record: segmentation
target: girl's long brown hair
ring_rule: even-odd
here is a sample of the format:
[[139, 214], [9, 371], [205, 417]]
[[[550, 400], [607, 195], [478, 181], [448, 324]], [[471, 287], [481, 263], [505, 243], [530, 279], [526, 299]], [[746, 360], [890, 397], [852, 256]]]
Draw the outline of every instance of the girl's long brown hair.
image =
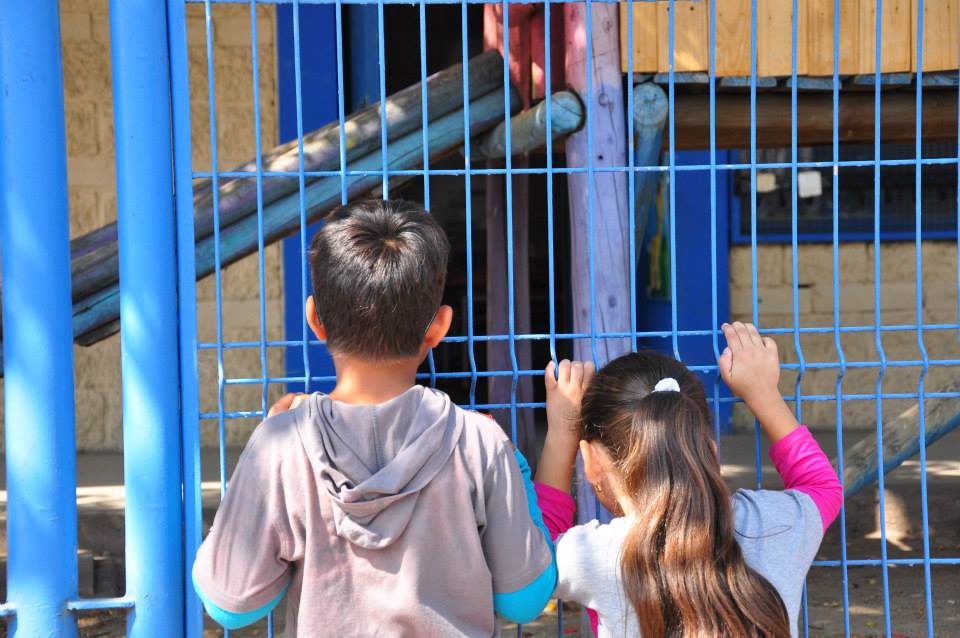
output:
[[[625, 355], [607, 364], [594, 378], [584, 396], [581, 412], [583, 438], [602, 442], [623, 475], [625, 490], [634, 498], [633, 524], [621, 550], [621, 571], [624, 588], [636, 614], [642, 638], [784, 638], [790, 635], [788, 616], [782, 600], [771, 584], [747, 565], [734, 536], [731, 495], [725, 483], [711, 442], [710, 419], [702, 385], [697, 377], [676, 360], [657, 353], [644, 352]], [[651, 392], [657, 382], [669, 376], [677, 380], [681, 392]]]

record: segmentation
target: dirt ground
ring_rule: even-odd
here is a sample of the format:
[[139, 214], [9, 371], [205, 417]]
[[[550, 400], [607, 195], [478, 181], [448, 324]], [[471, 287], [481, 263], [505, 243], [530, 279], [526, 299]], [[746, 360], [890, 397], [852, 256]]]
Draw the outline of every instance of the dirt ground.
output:
[[[888, 596], [885, 601], [882, 567], [849, 565], [846, 575], [850, 630], [852, 638], [879, 638], [885, 635], [885, 603], [889, 613], [892, 638], [919, 638], [927, 636], [919, 463], [914, 458], [887, 476], [885, 501], [886, 543], [888, 559], [919, 559], [915, 566], [887, 566]], [[929, 553], [932, 558], [960, 558], [960, 429], [928, 449], [928, 497]], [[107, 549], [116, 556], [122, 556], [122, 497], [117, 495], [120, 473], [110, 469], [123, 463], [119, 457], [111, 462], [101, 456], [78, 460], [78, 479], [81, 486], [79, 535], [84, 549]], [[809, 636], [831, 638], [845, 635], [842, 570], [838, 567], [816, 566], [809, 572], [807, 615]], [[881, 551], [877, 490], [874, 486], [846, 500], [846, 548], [848, 561], [879, 558]], [[935, 565], [930, 568], [932, 609], [936, 638], [960, 638], [960, 565]], [[752, 438], [743, 434], [724, 437], [721, 447], [725, 475], [732, 488], [755, 488]], [[578, 611], [572, 606], [565, 606], [563, 632], [558, 631], [556, 604], [552, 602], [541, 619], [523, 628], [522, 635], [531, 638], [580, 635]], [[79, 619], [81, 638], [112, 638], [124, 635], [125, 618], [122, 613], [83, 614]], [[818, 555], [819, 560], [841, 560], [841, 525], [837, 521], [827, 533]], [[229, 634], [237, 638], [266, 638], [266, 622]], [[771, 468], [764, 467], [763, 486], [776, 488], [780, 486]], [[830, 433], [816, 436], [830, 456], [834, 453]], [[208, 621], [204, 638], [222, 637], [223, 631]], [[503, 636], [517, 636], [515, 625], [504, 625]], [[277, 613], [276, 635], [282, 635], [282, 613]], [[1, 492], [0, 516], [5, 520], [5, 492]], [[211, 509], [216, 497], [216, 484], [212, 482], [210, 499]], [[0, 622], [0, 638], [6, 637], [6, 626]], [[0, 548], [6, 549], [5, 538], [0, 538]], [[215, 458], [205, 465], [216, 468]]]

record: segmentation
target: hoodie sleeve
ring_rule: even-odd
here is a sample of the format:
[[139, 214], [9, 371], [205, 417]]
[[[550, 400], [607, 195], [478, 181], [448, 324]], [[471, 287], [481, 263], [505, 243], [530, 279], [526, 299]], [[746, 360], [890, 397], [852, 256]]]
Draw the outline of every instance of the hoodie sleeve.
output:
[[[531, 622], [539, 616], [552, 595], [557, 583], [557, 572], [556, 561], [552, 560], [549, 566], [536, 579], [526, 586], [514, 592], [494, 594], [494, 609], [502, 617], [521, 624]], [[531, 519], [544, 535], [553, 554], [553, 544], [538, 503], [537, 496], [531, 477], [531, 471], [525, 457], [516, 449], [514, 454], [521, 471], [527, 498], [529, 514]]]
[[531, 517], [525, 483], [519, 466], [508, 441], [504, 441], [492, 458], [486, 473], [484, 488], [485, 524], [481, 532], [481, 542], [486, 560], [492, 575], [494, 594], [515, 592], [529, 586], [553, 564], [553, 554], [548, 538]]
[[279, 470], [270, 451], [268, 425], [260, 426], [248, 443], [232, 476], [209, 533], [197, 553], [193, 568], [194, 584], [207, 609], [250, 616], [277, 602], [290, 582], [290, 565], [285, 558], [290, 543], [283, 531], [286, 519], [279, 477]]

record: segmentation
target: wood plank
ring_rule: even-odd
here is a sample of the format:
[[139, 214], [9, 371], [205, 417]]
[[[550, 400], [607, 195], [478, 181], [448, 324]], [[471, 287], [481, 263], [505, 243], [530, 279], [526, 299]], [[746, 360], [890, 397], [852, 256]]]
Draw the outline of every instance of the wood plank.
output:
[[[923, 71], [938, 71], [958, 69], [958, 30], [960, 30], [960, 0], [926, 0], [923, 5], [924, 14], [922, 39], [923, 43]], [[919, 10], [919, 0], [912, 0], [911, 15], [911, 29], [913, 45], [911, 47], [911, 70], [918, 71], [916, 42], [919, 35], [917, 25]]]
[[[707, 94], [682, 93], [676, 97], [675, 112], [676, 148], [682, 150], [709, 149], [709, 103]], [[750, 136], [750, 115], [749, 96], [744, 94], [722, 94], [716, 96], [717, 148], [732, 149], [748, 147]], [[791, 100], [788, 94], [763, 93], [757, 96], [757, 140], [760, 147], [789, 147], [791, 131]], [[832, 93], [802, 93], [798, 95], [797, 120], [798, 141], [800, 145], [827, 144], [833, 140], [832, 119]], [[841, 142], [865, 142], [874, 140], [874, 97], [872, 91], [841, 92], [840, 101], [839, 138]], [[931, 90], [924, 92], [922, 135], [925, 141], [956, 139], [957, 115], [958, 108], [955, 90]], [[915, 139], [915, 95], [911, 92], [892, 92], [884, 94], [881, 112], [881, 141], [912, 143]]]
[[751, 0], [723, 0], [717, 3], [715, 14], [716, 23], [715, 28], [716, 43], [715, 47], [716, 77], [749, 76], [751, 72]]
[[[674, 72], [709, 71], [708, 4], [702, 0], [695, 1], [678, 1], [674, 3], [676, 14], [674, 25]], [[661, 1], [657, 3], [658, 70], [663, 73], [669, 72], [670, 57], [669, 36], [670, 2]]]
[[[926, 448], [960, 425], [960, 415], [955, 398], [926, 398], [925, 403], [925, 435], [922, 440], [919, 425], [919, 403], [900, 414], [897, 418], [883, 424], [883, 471], [885, 475], [919, 452], [921, 444]], [[876, 434], [868, 434], [844, 452], [844, 497], [848, 498], [877, 481], [880, 469], [878, 459]], [[941, 393], [956, 392], [960, 386], [956, 381], [926, 391]], [[833, 465], [838, 465], [836, 458]]]
[[[758, 5], [758, 15], [757, 20], [758, 74], [765, 76], [788, 76], [792, 74], [793, 56], [793, 0], [766, 0]], [[799, 10], [799, 21], [797, 25], [796, 50], [798, 75], [804, 75], [807, 71], [807, 17], [803, 10]], [[797, 6], [805, 9], [805, 3]]]
[[[912, 65], [912, 57], [911, 49], [914, 42], [911, 31], [911, 0], [883, 0], [882, 30], [881, 73], [910, 72]], [[858, 74], [875, 73], [877, 4], [876, 0], [860, 0], [859, 9], [859, 49]]]
[[628, 3], [620, 2], [621, 68], [625, 72], [629, 72], [628, 49], [630, 45], [627, 28], [630, 11], [632, 10], [633, 22], [633, 73], [655, 73], [658, 69], [658, 36], [657, 7], [654, 3], [646, 2], [633, 2], [631, 7]]
[[[807, 44], [807, 74], [813, 76], [825, 76], [832, 75], [834, 70], [834, 16], [835, 0], [807, 0], [808, 39]], [[843, 0], [841, 4], [839, 32], [839, 71], [842, 76], [859, 73], [858, 61], [859, 49], [858, 43], [859, 31], [859, 0]]]

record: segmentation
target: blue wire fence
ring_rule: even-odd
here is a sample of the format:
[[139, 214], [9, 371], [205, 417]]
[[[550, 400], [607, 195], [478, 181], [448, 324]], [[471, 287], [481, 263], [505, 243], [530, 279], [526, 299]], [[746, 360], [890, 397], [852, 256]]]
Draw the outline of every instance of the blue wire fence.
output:
[[[833, 37], [832, 161], [801, 162], [798, 141], [798, 21], [792, 20], [790, 161], [758, 162], [758, 0], [750, 3], [749, 162], [726, 161], [717, 146], [716, 3], [709, 3], [709, 153], [707, 163], [680, 162], [674, 114], [681, 83], [675, 70], [675, 3], [670, 2], [668, 29], [670, 64], [664, 79], [669, 107], [662, 163], [639, 166], [630, 141], [624, 166], [565, 166], [556, 151], [562, 146], [547, 134], [543, 166], [515, 166], [509, 151], [502, 167], [473, 165], [471, 136], [463, 138], [462, 164], [431, 162], [427, 90], [421, 91], [422, 168], [389, 171], [387, 112], [380, 110], [380, 169], [349, 168], [346, 137], [348, 66], [344, 39], [346, 5], [377, 6], [376, 60], [381, 103], [388, 95], [387, 9], [407, 0], [211, 0], [110, 2], [115, 113], [117, 135], [127, 498], [127, 595], [117, 599], [81, 599], [77, 593], [73, 471], [51, 478], [55, 458], [70, 471], [73, 455], [69, 342], [62, 333], [71, 316], [65, 302], [39, 311], [18, 294], [39, 282], [62, 297], [68, 283], [62, 96], [58, 39], [33, 37], [57, 32], [56, 1], [5, 4], [0, 25], [0, 70], [7, 79], [31, 73], [50, 81], [0, 107], [4, 136], [0, 167], [2, 199], [5, 393], [10, 529], [9, 601], [0, 609], [15, 636], [76, 635], [76, 624], [67, 612], [129, 609], [128, 636], [203, 636], [202, 609], [190, 586], [189, 569], [203, 533], [202, 478], [206, 475], [201, 445], [214, 432], [219, 493], [227, 490], [229, 430], [262, 419], [271, 401], [289, 384], [320, 388], [335, 380], [330, 371], [312, 368], [310, 350], [321, 346], [305, 329], [278, 339], [268, 323], [264, 179], [295, 178], [299, 197], [299, 251], [304, 255], [309, 241], [307, 187], [314, 178], [339, 178], [343, 203], [352, 178], [377, 177], [383, 198], [403, 193], [390, 178], [414, 179], [428, 208], [453, 190], [462, 191], [462, 244], [454, 248], [464, 261], [450, 268], [463, 273], [463, 328], [447, 338], [422, 371], [422, 382], [460, 392], [467, 408], [507, 410], [514, 440], [523, 412], [543, 409], [543, 402], [518, 398], [521, 384], [542, 374], [541, 361], [526, 369], [518, 356], [518, 345], [528, 343], [551, 359], [569, 355], [574, 343], [586, 343], [596, 359], [600, 342], [626, 339], [632, 348], [653, 344], [680, 356], [689, 339], [708, 339], [714, 358], [722, 348], [719, 330], [729, 283], [717, 276], [726, 254], [719, 186], [737, 171], [750, 172], [750, 308], [748, 316], [790, 353], [783, 366], [798, 418], [811, 406], [833, 403], [836, 449], [845, 450], [845, 407], [851, 402], [873, 403], [878, 455], [892, 404], [917, 402], [921, 439], [926, 432], [924, 401], [958, 398], [960, 392], [927, 387], [928, 372], [955, 370], [960, 356], [938, 357], [926, 347], [928, 335], [960, 333], [960, 306], [955, 320], [930, 322], [924, 314], [922, 175], [926, 166], [960, 164], [957, 157], [923, 158], [921, 117], [917, 115], [914, 159], [882, 159], [882, 46], [875, 47], [873, 160], [840, 161], [840, 37]], [[646, 326], [637, 311], [645, 295], [635, 269], [629, 276], [629, 327], [603, 331], [591, 302], [589, 330], [574, 331], [564, 313], [569, 257], [562, 234], [566, 216], [563, 179], [588, 174], [589, 243], [595, 242], [595, 201], [610, 194], [594, 191], [592, 175], [608, 172], [626, 175], [630, 264], [645, 252], [634, 236], [639, 219], [634, 196], [638, 180], [652, 174], [665, 184], [664, 206], [669, 222], [669, 324]], [[257, 184], [257, 339], [230, 340], [224, 296], [220, 215], [213, 215], [215, 325], [207, 342], [198, 338], [194, 213], [191, 197], [169, 197], [169, 192], [192, 193], [195, 180], [212, 180], [213, 211], [220, 210], [219, 182], [243, 177]], [[891, 557], [888, 552], [884, 475], [877, 477], [879, 537], [872, 555], [849, 557], [846, 512], [835, 523], [838, 553], [815, 561], [812, 574], [829, 573], [831, 600], [804, 598], [803, 635], [820, 635], [814, 605], [840, 604], [843, 636], [858, 635], [851, 619], [851, 580], [856, 569], [879, 573], [876, 630], [892, 638], [900, 615], [891, 594], [891, 572], [922, 569], [924, 636], [941, 636], [960, 629], [935, 615], [935, 578], [957, 581], [960, 557], [931, 549], [926, 449], [919, 447], [922, 552]], [[253, 171], [220, 170], [214, 28], [222, 4], [249, 8], [253, 106], [250, 130], [256, 159]], [[296, 171], [265, 170], [258, 29], [260, 5], [291, 5], [298, 166]], [[339, 170], [306, 171], [303, 148], [305, 84], [301, 44], [313, 35], [300, 27], [306, 5], [332, 6], [336, 43], [335, 78], [340, 139]], [[915, 174], [914, 319], [885, 320], [881, 272], [881, 168], [912, 165]], [[798, 173], [813, 168], [832, 168], [832, 309], [826, 322], [806, 318], [801, 305]], [[873, 311], [854, 320], [843, 314], [839, 188], [843, 168], [873, 167]], [[516, 328], [512, 178], [520, 174], [542, 179], [545, 216], [546, 309], [543, 325], [524, 333]], [[476, 278], [478, 221], [473, 197], [480, 177], [506, 175], [507, 333], [485, 334], [476, 309], [486, 298]], [[773, 169], [790, 170], [791, 213], [789, 307], [779, 308], [772, 323], [761, 304], [757, 196], [758, 172]], [[695, 325], [681, 326], [679, 301], [684, 293], [677, 261], [685, 227], [677, 224], [677, 179], [693, 172], [708, 176], [710, 303], [703, 299]], [[459, 10], [460, 30], [445, 33], [466, 69], [480, 25], [473, 7], [482, 0], [421, 0], [416, 3], [419, 79], [426, 87], [429, 48], [441, 45], [427, 38], [428, 13], [443, 5]], [[188, 10], [202, 14], [206, 86], [191, 83], [187, 46]], [[690, 362], [705, 378], [719, 434], [733, 399], [723, 392], [712, 361]], [[544, 11], [546, 121], [551, 118], [551, 15], [566, 4], [552, 0], [536, 3]], [[923, 113], [924, 2], [916, 2], [916, 113]], [[208, 119], [210, 166], [196, 165], [192, 151], [199, 116]], [[508, 369], [484, 369], [483, 347], [506, 342], [510, 361]], [[916, 335], [916, 356], [885, 350], [885, 336]], [[634, 2], [625, 3], [626, 68], [633, 68]], [[486, 400], [483, 388], [494, 378], [510, 378], [510, 400]], [[820, 361], [803, 350], [811, 337], [832, 340], [834, 357]], [[872, 340], [877, 357], [851, 356], [844, 351], [851, 336]], [[302, 360], [302, 374], [277, 373], [277, 354], [291, 351]], [[470, 76], [463, 74], [463, 130], [471, 127]], [[910, 387], [888, 388], [888, 375], [899, 370], [916, 373]], [[51, 400], [51, 409], [39, 414], [26, 410], [38, 388]], [[255, 406], [229, 400], [233, 389], [257, 388]], [[760, 430], [754, 425], [755, 485], [762, 485]], [[236, 375], [229, 359], [234, 352], [256, 352]], [[299, 288], [284, 293], [306, 298], [308, 266], [302, 259]], [[587, 99], [585, 126], [592, 147], [596, 112]], [[870, 387], [849, 388], [849, 374], [870, 374]], [[504, 39], [503, 84], [510, 83], [509, 40]], [[875, 39], [883, 43], [882, 1], [877, 1]], [[586, 34], [592, 34], [592, 7], [613, 0], [587, 0]], [[816, 375], [831, 375], [828, 390], [808, 388]], [[66, 556], [49, 554], [52, 537], [65, 541]], [[503, 0], [503, 32], [509, 32], [510, 6], [520, 1]], [[589, 251], [590, 295], [600, 274]], [[38, 352], [53, 353], [51, 365], [32, 365]], [[199, 93], [205, 94], [207, 113], [190, 110]], [[834, 34], [840, 33], [840, 0], [834, 2]], [[504, 122], [510, 122], [510, 91], [504, 91]], [[625, 103], [634, 103], [633, 80], [626, 82]], [[41, 174], [53, 190], [29, 186]], [[626, 117], [628, 141], [635, 135], [633, 118]], [[41, 155], [37, 139], [52, 140]], [[50, 200], [28, 203], [41, 192]], [[947, 283], [956, 291], [959, 272]], [[556, 632], [564, 632], [561, 608]]]

